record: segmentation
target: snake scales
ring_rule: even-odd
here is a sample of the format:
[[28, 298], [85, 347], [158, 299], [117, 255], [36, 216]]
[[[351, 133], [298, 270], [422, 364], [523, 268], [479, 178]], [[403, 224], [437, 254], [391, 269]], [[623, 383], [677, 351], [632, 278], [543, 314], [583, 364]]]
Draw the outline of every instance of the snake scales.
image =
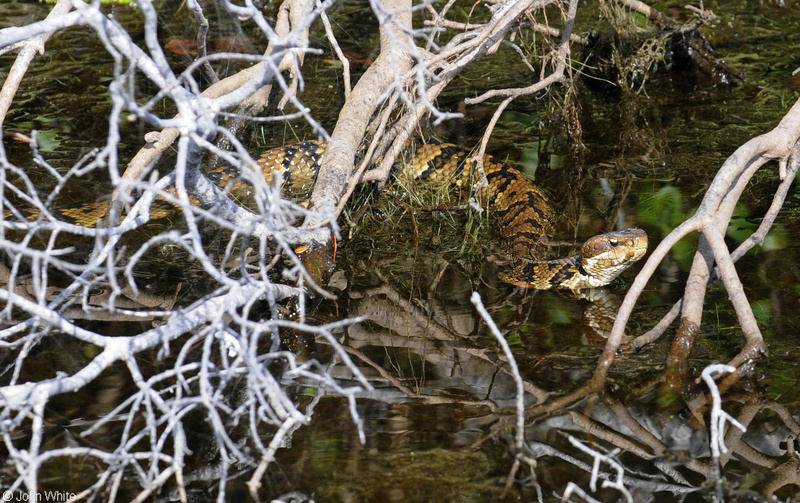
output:
[[[487, 155], [484, 160], [484, 170], [488, 183], [488, 199], [506, 250], [513, 260], [500, 277], [504, 281], [524, 288], [546, 289], [556, 288], [571, 289], [595, 288], [610, 283], [624, 270], [643, 256], [647, 248], [647, 236], [641, 229], [628, 229], [595, 236], [584, 242], [580, 255], [543, 261], [553, 231], [554, 213], [544, 193], [519, 171]], [[266, 151], [257, 161], [268, 184], [282, 180], [285, 190], [305, 192], [312, 186], [327, 144], [322, 142], [305, 142]], [[470, 172], [469, 152], [457, 146], [445, 144], [429, 144], [419, 147], [413, 161], [404, 165], [401, 172], [413, 179], [461, 183]], [[54, 215], [70, 223], [83, 226], [94, 226], [107, 215], [111, 203], [100, 202], [57, 208], [52, 211]], [[242, 181], [236, 168], [221, 167], [206, 174], [213, 182], [229, 191], [235, 197], [250, 190]], [[161, 218], [175, 210], [166, 200], [156, 200], [151, 208], [151, 218]], [[30, 221], [40, 217], [38, 210], [30, 209], [16, 213]], [[10, 218], [15, 214], [7, 209], [4, 218]]]

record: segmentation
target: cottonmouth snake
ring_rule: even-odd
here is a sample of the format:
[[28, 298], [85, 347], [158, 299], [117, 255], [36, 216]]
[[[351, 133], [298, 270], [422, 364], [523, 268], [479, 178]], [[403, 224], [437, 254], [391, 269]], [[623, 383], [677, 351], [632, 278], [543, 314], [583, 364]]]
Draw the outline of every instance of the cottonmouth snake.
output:
[[[501, 280], [521, 287], [539, 289], [563, 288], [568, 289], [592, 288], [608, 284], [646, 252], [647, 236], [641, 229], [630, 229], [594, 236], [585, 242], [579, 255], [547, 261], [543, 259], [553, 232], [554, 213], [544, 193], [519, 171], [489, 156], [485, 156], [483, 165], [488, 184], [485, 196], [496, 222], [506, 250], [511, 257], [511, 263], [501, 274]], [[257, 161], [268, 184], [282, 183], [286, 191], [306, 191], [312, 186], [327, 144], [323, 142], [305, 142], [266, 151]], [[416, 179], [463, 184], [469, 174], [471, 164], [468, 151], [456, 146], [444, 144], [428, 144], [419, 147], [412, 161], [403, 165], [400, 175]], [[54, 209], [52, 213], [70, 223], [85, 226], [94, 226], [108, 214], [110, 203], [92, 203]], [[249, 186], [242, 182], [239, 172], [232, 168], [222, 167], [205, 174], [215, 183], [236, 197], [249, 191]], [[175, 210], [165, 200], [156, 200], [151, 208], [151, 218], [160, 218]], [[33, 221], [39, 217], [38, 210], [18, 210], [17, 215]], [[16, 214], [6, 209], [5, 218], [11, 218]]]

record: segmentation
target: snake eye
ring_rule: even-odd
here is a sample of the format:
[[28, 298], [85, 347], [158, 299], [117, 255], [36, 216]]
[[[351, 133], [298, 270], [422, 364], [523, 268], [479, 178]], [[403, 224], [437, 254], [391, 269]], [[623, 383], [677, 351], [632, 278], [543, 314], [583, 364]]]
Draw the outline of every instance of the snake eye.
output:
[[619, 243], [618, 239], [614, 237], [610, 237], [609, 239], [609, 243], [612, 247], [616, 247], [620, 244]]

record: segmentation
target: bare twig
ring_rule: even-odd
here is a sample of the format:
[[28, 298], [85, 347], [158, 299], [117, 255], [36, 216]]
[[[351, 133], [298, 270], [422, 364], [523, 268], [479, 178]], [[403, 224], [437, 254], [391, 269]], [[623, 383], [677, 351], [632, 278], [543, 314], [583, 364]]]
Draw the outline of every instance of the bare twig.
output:
[[[7, 48], [21, 47], [20, 53], [9, 71], [0, 93], [0, 125], [3, 124], [7, 113], [23, 77], [27, 70], [36, 53], [44, 54], [44, 44], [55, 31], [49, 31], [34, 36], [29, 39]], [[72, 7], [72, 0], [59, 0], [48, 15], [47, 20], [53, 20], [58, 18], [69, 12]], [[4, 49], [0, 54], [5, 53]]]

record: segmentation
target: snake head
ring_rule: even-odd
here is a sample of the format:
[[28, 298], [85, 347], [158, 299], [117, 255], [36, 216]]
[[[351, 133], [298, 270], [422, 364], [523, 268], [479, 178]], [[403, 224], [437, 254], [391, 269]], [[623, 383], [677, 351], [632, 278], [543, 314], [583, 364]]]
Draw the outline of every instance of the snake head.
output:
[[581, 267], [592, 281], [584, 287], [596, 287], [605, 285], [611, 282], [622, 272], [634, 263], [643, 257], [647, 250], [648, 242], [647, 234], [642, 229], [631, 228], [594, 236], [586, 241], [581, 250]]

